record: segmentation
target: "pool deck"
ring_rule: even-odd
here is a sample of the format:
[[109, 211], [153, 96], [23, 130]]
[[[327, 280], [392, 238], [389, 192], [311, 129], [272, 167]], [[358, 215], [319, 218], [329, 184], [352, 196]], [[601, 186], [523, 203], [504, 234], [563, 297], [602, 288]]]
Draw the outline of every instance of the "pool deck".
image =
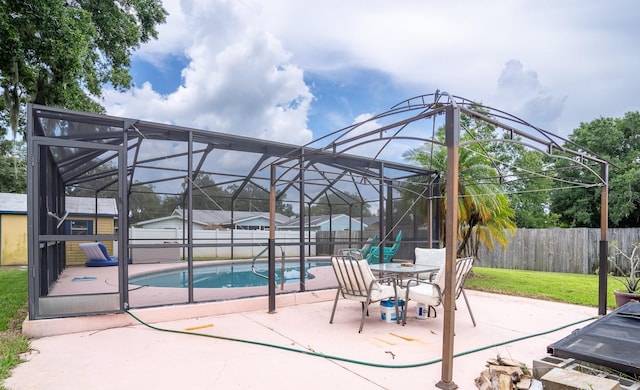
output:
[[[65, 269], [52, 289], [49, 296], [60, 296], [74, 294], [118, 293], [118, 267], [96, 267], [72, 266]], [[141, 286], [129, 284], [129, 303], [131, 308], [149, 307], [170, 304], [182, 304], [188, 302], [188, 290], [184, 288], [174, 288]], [[269, 294], [267, 286], [252, 287], [220, 288], [194, 288], [194, 300], [198, 302], [233, 299], [265, 295]], [[306, 281], [307, 290], [316, 290], [336, 287], [336, 283], [332, 268], [328, 266], [314, 268], [310, 271], [315, 277]], [[186, 262], [134, 264], [128, 265], [128, 277], [136, 276], [157, 271], [180, 269], [186, 269]], [[299, 283], [288, 283], [283, 286], [277, 285], [277, 293], [291, 292], [299, 289]], [[196, 263], [196, 267], [212, 265], [225, 265], [231, 263], [228, 261], [202, 261]], [[235, 264], [244, 265], [250, 264], [250, 261], [236, 261]]]
[[[440, 306], [437, 318], [415, 319], [415, 305], [410, 302], [407, 326], [381, 321], [378, 304], [371, 305], [362, 333], [358, 333], [361, 304], [340, 299], [333, 324], [329, 324], [335, 289], [315, 291], [277, 295], [277, 312], [268, 314], [266, 297], [132, 310], [133, 314], [142, 320], [169, 332], [150, 328], [125, 313], [69, 319], [56, 319], [25, 322], [25, 331], [37, 333], [39, 327], [44, 336], [31, 339], [32, 351], [4, 383], [7, 388], [17, 390], [46, 388], [50, 390], [65, 389], [265, 389], [388, 389], [433, 388], [441, 378], [442, 331], [443, 313]], [[471, 291], [467, 291], [478, 326], [474, 328], [465, 305], [459, 301], [455, 325], [455, 353], [474, 351], [455, 358], [453, 364], [453, 381], [462, 389], [475, 389], [474, 380], [484, 368], [485, 361], [498, 355], [519, 360], [531, 367], [533, 360], [545, 356], [547, 346], [589, 323], [598, 312], [595, 308]], [[552, 330], [569, 324], [575, 324], [550, 333], [498, 346], [496, 344]], [[319, 358], [309, 353], [325, 354]], [[412, 368], [401, 367], [418, 364]]]

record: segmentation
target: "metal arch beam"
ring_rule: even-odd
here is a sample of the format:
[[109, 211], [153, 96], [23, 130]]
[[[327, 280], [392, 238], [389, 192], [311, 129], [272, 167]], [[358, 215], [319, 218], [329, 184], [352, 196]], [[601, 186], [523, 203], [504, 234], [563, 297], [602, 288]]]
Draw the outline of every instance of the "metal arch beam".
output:
[[366, 132], [355, 137], [349, 138], [342, 141], [335, 142], [330, 144], [326, 149], [330, 147], [335, 150], [339, 146], [350, 143], [356, 140], [364, 138], [377, 134], [379, 134], [387, 130], [395, 129], [395, 128], [407, 125], [416, 121], [434, 116], [445, 112], [446, 106], [442, 106], [435, 109], [432, 109], [419, 114], [409, 118], [386, 125], [371, 131]]
[[[533, 136], [514, 127], [497, 120], [464, 107], [459, 108], [462, 113], [476, 118], [508, 131], [538, 144], [543, 145], [550, 150], [556, 148], [566, 153], [579, 157], [587, 159], [596, 163], [605, 163], [606, 161], [600, 157], [595, 155], [589, 155], [584, 153], [580, 153], [574, 150], [564, 147], [553, 140], [542, 131], [522, 121], [521, 124], [535, 129], [541, 133], [545, 137], [544, 139]], [[525, 143], [521, 143], [524, 145], [540, 150], [540, 149]], [[548, 155], [553, 155], [549, 151]], [[570, 140], [566, 140], [564, 141], [571, 142]]]
[[[462, 107], [460, 109], [462, 113], [475, 118], [482, 120], [482, 121], [510, 131], [518, 135], [538, 143], [541, 144], [547, 145], [551, 143], [561, 148], [563, 148], [553, 141], [546, 135], [546, 141], [541, 138], [535, 137], [518, 129], [514, 127], [501, 122], [497, 120], [477, 112], [468, 108]], [[521, 123], [524, 125], [531, 126], [523, 122]]]
[[[541, 154], [551, 159], [566, 160], [579, 166], [590, 172], [603, 185], [607, 185], [608, 178], [607, 180], [593, 168], [581, 161], [565, 156], [553, 153], [553, 149], [551, 149], [551, 153], [537, 147], [518, 140], [510, 139], [479, 139], [473, 141], [465, 142], [461, 142], [459, 146], [464, 147], [468, 145], [483, 142], [494, 142], [511, 143], [524, 146]], [[571, 153], [567, 150], [565, 150], [576, 157], [582, 157], [600, 165], [605, 164], [609, 165], [604, 161], [594, 160], [582, 154]]]
[[[281, 190], [281, 194], [282, 194], [286, 193], [289, 189], [293, 188], [299, 191], [301, 191], [295, 187], [295, 183], [301, 180], [302, 174], [302, 172], [308, 168], [311, 164], [311, 162], [305, 162], [306, 166], [299, 170], [299, 171], [293, 178], [289, 180], [285, 187]], [[291, 168], [294, 169], [296, 168]]]

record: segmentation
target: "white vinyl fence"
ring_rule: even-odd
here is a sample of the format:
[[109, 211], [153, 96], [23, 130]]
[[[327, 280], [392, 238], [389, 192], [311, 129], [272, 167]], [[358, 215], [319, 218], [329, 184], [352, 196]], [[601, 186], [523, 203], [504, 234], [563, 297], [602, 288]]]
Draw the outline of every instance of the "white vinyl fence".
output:
[[[261, 230], [194, 230], [194, 244], [199, 246], [193, 248], [195, 258], [231, 258], [233, 253], [233, 258], [251, 258], [257, 255], [268, 246], [269, 231]], [[187, 244], [187, 238], [181, 229], [159, 229], [129, 228], [129, 244], [161, 244], [166, 243]], [[276, 246], [283, 248], [287, 257], [293, 257], [300, 256], [299, 235], [298, 231], [276, 231]], [[316, 245], [305, 245], [305, 256], [316, 256]], [[315, 232], [311, 232], [309, 239], [309, 233], [305, 233], [308, 241], [315, 242]], [[276, 248], [277, 254], [280, 255], [280, 249]], [[234, 244], [232, 254], [232, 239]], [[267, 251], [263, 256], [267, 257]]]

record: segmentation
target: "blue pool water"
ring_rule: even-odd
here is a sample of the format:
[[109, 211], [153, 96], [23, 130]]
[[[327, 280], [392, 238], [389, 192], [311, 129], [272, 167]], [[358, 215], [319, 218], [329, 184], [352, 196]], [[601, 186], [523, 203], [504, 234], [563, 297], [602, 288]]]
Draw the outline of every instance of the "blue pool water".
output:
[[[193, 272], [194, 288], [223, 288], [267, 286], [268, 280], [254, 274], [251, 270], [251, 265], [247, 263], [241, 264], [215, 264], [203, 266], [195, 266]], [[164, 270], [132, 277], [129, 280], [129, 284], [158, 287], [184, 288], [188, 287], [188, 275], [186, 267], [175, 270]], [[299, 260], [286, 260], [284, 271], [285, 283], [300, 282], [300, 271]], [[330, 266], [330, 260], [306, 260], [305, 281], [315, 277], [307, 272], [311, 268], [321, 266]], [[255, 270], [266, 277], [268, 270], [266, 262], [256, 263]], [[276, 268], [276, 284], [281, 284], [281, 264], [277, 261]]]

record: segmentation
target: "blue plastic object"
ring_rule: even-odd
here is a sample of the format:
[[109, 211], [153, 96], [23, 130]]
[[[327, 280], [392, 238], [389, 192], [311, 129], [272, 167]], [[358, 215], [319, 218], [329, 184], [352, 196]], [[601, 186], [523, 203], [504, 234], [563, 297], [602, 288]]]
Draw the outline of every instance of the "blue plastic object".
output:
[[[85, 262], [85, 266], [90, 267], [97, 267], [114, 266], [118, 266], [118, 256], [110, 256], [105, 246], [101, 243], [96, 243], [101, 252], [104, 257], [102, 258], [98, 258], [90, 259]], [[127, 263], [131, 264], [131, 260], [129, 258]]]
[[[384, 263], [389, 263], [393, 258], [399, 249], [402, 238], [402, 230], [396, 236], [394, 244], [390, 247], [384, 247], [383, 249]], [[380, 246], [374, 246], [369, 254], [366, 258], [369, 264], [376, 264], [380, 262]]]

